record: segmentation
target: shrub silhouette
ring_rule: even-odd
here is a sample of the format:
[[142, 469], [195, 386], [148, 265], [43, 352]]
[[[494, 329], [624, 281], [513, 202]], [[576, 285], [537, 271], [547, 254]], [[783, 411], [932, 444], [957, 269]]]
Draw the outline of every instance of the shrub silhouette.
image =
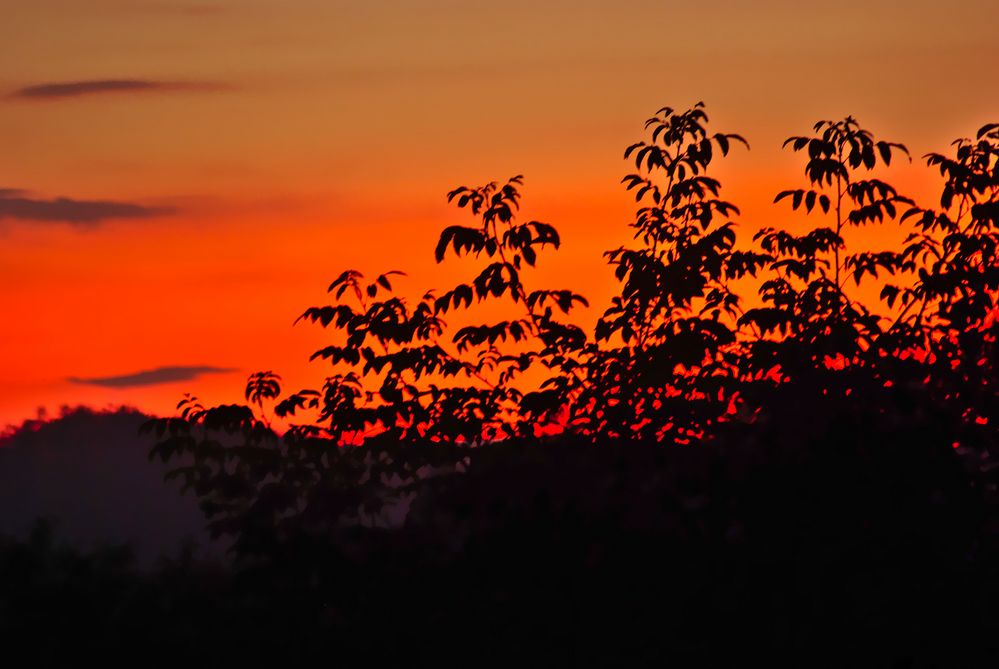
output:
[[[999, 123], [954, 144], [953, 155], [926, 155], [943, 180], [939, 209], [920, 207], [880, 177], [906, 147], [876, 138], [851, 118], [816, 123], [811, 135], [790, 137], [784, 145], [805, 158], [806, 187], [781, 191], [775, 199], [817, 223], [786, 230], [766, 226], [740, 247], [736, 206], [724, 200], [710, 166], [744, 140], [738, 134], [712, 133], [702, 104], [683, 112], [664, 107], [646, 123], [647, 139], [626, 149], [637, 170], [622, 180], [640, 206], [633, 222], [635, 245], [605, 254], [621, 289], [590, 333], [568, 320], [585, 298], [569, 288], [536, 288], [530, 272], [561, 239], [552, 225], [519, 219], [521, 179], [450, 191], [447, 199], [470, 214], [474, 224], [444, 228], [434, 252], [438, 263], [453, 255], [477, 258], [482, 268], [469, 281], [412, 302], [394, 293], [398, 270], [367, 279], [357, 270], [346, 270], [330, 284], [331, 304], [308, 308], [299, 318], [331, 330], [331, 344], [312, 354], [332, 369], [323, 386], [280, 397], [279, 378], [268, 371], [251, 377], [245, 394], [252, 406], [204, 407], [188, 396], [176, 416], [147, 424], [160, 438], [154, 457], [191, 456], [195, 464], [175, 470], [197, 494], [212, 531], [232, 537], [237, 562], [274, 591], [318, 605], [333, 600], [354, 622], [328, 622], [344, 639], [367, 640], [383, 615], [398, 623], [386, 656], [427, 640], [439, 624], [451, 631], [456, 657], [517, 658], [530, 651], [541, 664], [653, 663], [667, 656], [719, 660], [741, 647], [834, 667], [840, 657], [801, 655], [806, 648], [876, 646], [861, 663], [885, 667], [916, 660], [952, 664], [997, 656], [987, 640], [997, 620], [983, 613], [997, 578], [995, 465], [997, 252], [999, 241]], [[900, 251], [859, 245], [869, 227], [893, 223], [909, 233]], [[451, 329], [445, 319], [489, 301], [506, 320]], [[262, 415], [268, 404], [290, 427], [281, 435]], [[960, 630], [979, 637], [961, 647], [949, 642]], [[502, 653], [493, 644], [501, 630], [513, 630]], [[735, 646], [717, 645], [716, 629], [725, 629]]]
[[[974, 444], [981, 453], [992, 401], [996, 255], [997, 126], [984, 126], [975, 140], [959, 140], [954, 158], [932, 153], [926, 158], [945, 178], [940, 212], [919, 208], [888, 183], [861, 175], [907, 151], [901, 144], [876, 140], [852, 118], [816, 123], [813, 136], [790, 137], [784, 145], [807, 155], [808, 188], [782, 191], [775, 198], [828, 221], [802, 233], [764, 227], [755, 236], [759, 251], [736, 248], [736, 206], [718, 198], [721, 184], [709, 175], [711, 161], [745, 140], [737, 134], [709, 133], [703, 104], [681, 113], [665, 107], [645, 124], [650, 140], [627, 147], [638, 171], [622, 180], [641, 205], [632, 224], [640, 248], [619, 248], [606, 254], [622, 289], [596, 325], [592, 340], [577, 326], [557, 320], [587, 300], [569, 289], [529, 289], [525, 272], [536, 266], [541, 249], [561, 243], [555, 227], [535, 221], [517, 222], [522, 178], [449, 192], [448, 199], [478, 218], [477, 225], [444, 228], [434, 253], [439, 263], [451, 253], [483, 258], [487, 263], [475, 278], [438, 295], [427, 292], [415, 306], [393, 294], [393, 270], [368, 283], [359, 271], [346, 270], [329, 287], [333, 303], [307, 309], [300, 318], [338, 332], [339, 341], [312, 354], [335, 369], [320, 390], [301, 390], [275, 403], [275, 414], [290, 419], [303, 410], [315, 410], [315, 421], [292, 425], [282, 439], [247, 406], [205, 408], [188, 397], [180, 419], [166, 419], [149, 426], [168, 438], [155, 449], [162, 458], [191, 450], [201, 465], [177, 471], [198, 491], [210, 516], [235, 512], [234, 499], [283, 515], [295, 502], [295, 491], [319, 490], [348, 473], [342, 493], [350, 498], [375, 487], [364, 504], [375, 505], [391, 492], [379, 482], [384, 474], [414, 481], [422, 465], [455, 467], [475, 453], [471, 446], [536, 437], [546, 430], [597, 442], [612, 440], [690, 443], [714, 440], [719, 425], [735, 421], [750, 436], [780, 396], [827, 397], [877, 387], [882, 412], [915, 403], [934, 414], [956, 443]], [[846, 232], [896, 219], [914, 226], [902, 251], [848, 251]], [[517, 312], [508, 320], [449, 331], [443, 317], [486, 301], [507, 301]], [[245, 396], [260, 409], [280, 394], [279, 376], [265, 372], [251, 376]], [[880, 279], [879, 272], [905, 280], [882, 286], [885, 314], [850, 295], [850, 286]], [[747, 310], [733, 285], [758, 276], [758, 305]], [[240, 434], [246, 443], [222, 448], [209, 434], [216, 431]], [[236, 531], [241, 523], [219, 522], [218, 531]], [[816, 399], [819, 412], [833, 404]]]
[[[709, 137], [703, 104], [681, 114], [665, 107], [645, 123], [651, 140], [627, 147], [625, 158], [633, 156], [637, 172], [623, 178], [641, 206], [632, 225], [643, 246], [637, 249], [620, 248], [605, 254], [622, 284], [621, 291], [596, 325], [596, 339], [606, 345], [587, 350], [583, 409], [580, 423], [592, 437], [685, 442], [702, 437], [711, 425], [727, 412], [735, 392], [732, 364], [740, 299], [731, 289], [731, 282], [756, 273], [763, 259], [759, 254], [735, 251], [735, 206], [718, 198], [721, 184], [707, 173], [716, 154], [727, 155], [733, 141], [749, 146], [740, 135], [717, 133]], [[619, 345], [612, 345], [613, 336], [619, 335]]]

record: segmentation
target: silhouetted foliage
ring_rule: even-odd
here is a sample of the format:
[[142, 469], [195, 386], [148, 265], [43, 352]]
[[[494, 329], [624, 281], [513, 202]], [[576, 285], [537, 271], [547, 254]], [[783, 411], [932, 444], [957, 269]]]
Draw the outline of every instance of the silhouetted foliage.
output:
[[[635, 143], [626, 150], [625, 158], [633, 157], [638, 172], [623, 179], [641, 205], [632, 226], [643, 246], [637, 249], [620, 248], [605, 254], [622, 284], [621, 291], [596, 325], [596, 340], [609, 346], [594, 346], [585, 352], [586, 381], [573, 422], [593, 438], [616, 438], [687, 443], [700, 438], [727, 411], [734, 396], [736, 321], [741, 299], [732, 290], [731, 281], [755, 274], [765, 257], [735, 250], [736, 234], [732, 217], [740, 212], [733, 204], [719, 199], [721, 184], [707, 173], [714, 157], [727, 155], [733, 141], [748, 145], [739, 135], [719, 133], [709, 135], [703, 105], [699, 105], [681, 114], [665, 107], [645, 123], [652, 141]], [[621, 338], [618, 346], [609, 345], [616, 334]]]
[[[345, 656], [365, 656], [365, 644], [379, 644], [378, 660], [497, 663], [527, 658], [540, 665], [658, 664], [665, 658], [715, 664], [749, 652], [800, 665], [931, 666], [987, 665], [997, 660], [995, 598], [997, 580], [996, 299], [999, 288], [999, 123], [955, 143], [951, 154], [924, 157], [944, 180], [938, 208], [922, 207], [883, 179], [905, 146], [876, 138], [851, 117], [822, 122], [784, 144], [804, 160], [805, 185], [778, 193], [774, 202], [806, 218], [787, 230], [768, 225], [740, 241], [737, 206], [723, 199], [712, 165], [745, 139], [711, 129], [702, 104], [683, 112], [664, 107], [646, 123], [647, 137], [624, 152], [636, 170], [622, 181], [635, 196], [634, 244], [605, 253], [620, 288], [590, 333], [570, 319], [588, 301], [569, 287], [537, 287], [532, 271], [562, 241], [554, 226], [520, 217], [522, 178], [453, 190], [447, 198], [471, 219], [441, 231], [434, 257], [471, 256], [478, 272], [450, 289], [411, 300], [395, 292], [401, 271], [367, 277], [349, 269], [329, 284], [330, 303], [309, 308], [299, 318], [330, 330], [330, 343], [312, 355], [330, 370], [322, 386], [281, 396], [280, 378], [269, 371], [250, 376], [243, 405], [204, 406], [190, 396], [177, 405], [181, 415], [148, 423], [159, 439], [152, 456], [190, 459], [174, 471], [197, 496], [213, 533], [231, 538], [243, 591], [293, 605], [312, 641], [278, 645], [288, 657], [304, 657], [328, 631]], [[892, 223], [908, 234], [901, 249], [873, 247], [869, 230]], [[497, 320], [449, 328], [446, 317], [469, 322], [486, 302]], [[268, 409], [289, 426], [282, 434], [264, 416]]]

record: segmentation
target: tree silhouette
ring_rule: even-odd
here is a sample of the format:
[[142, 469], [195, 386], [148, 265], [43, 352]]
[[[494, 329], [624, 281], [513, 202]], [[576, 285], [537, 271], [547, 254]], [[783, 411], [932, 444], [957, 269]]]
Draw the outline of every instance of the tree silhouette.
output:
[[[868, 276], [877, 278], [879, 270], [892, 274], [912, 266], [892, 251], [847, 253], [846, 229], [878, 224], [896, 218], [899, 205], [912, 205], [912, 201], [899, 195], [890, 184], [874, 178], [860, 178], [857, 172], [873, 170], [879, 162], [889, 166], [893, 151], [908, 152], [903, 145], [876, 140], [850, 116], [840, 122], [822, 121], [815, 125], [815, 137], [793, 136], [784, 143], [796, 152], [807, 151], [808, 161], [804, 169], [811, 188], [781, 191], [774, 203], [790, 198], [794, 210], [804, 209], [809, 215], [820, 211], [831, 219], [827, 225], [820, 225], [801, 235], [766, 227], [755, 235], [765, 252], [773, 257], [767, 268], [771, 277], [761, 287], [760, 296], [765, 306], [751, 310], [743, 317], [764, 335], [778, 331], [787, 345], [768, 349], [774, 365], [793, 375], [794, 364], [825, 365], [828, 358], [837, 362], [853, 361], [880, 336], [881, 319], [860, 301], [849, 296], [846, 283], [851, 279], [857, 287]], [[756, 356], [765, 356], [757, 347]]]
[[[996, 453], [996, 301], [999, 288], [999, 123], [954, 144], [953, 155], [927, 154], [926, 161], [944, 179], [939, 208], [921, 207], [881, 178], [906, 147], [876, 138], [853, 118], [815, 123], [811, 135], [789, 137], [784, 146], [803, 156], [806, 185], [775, 195], [808, 221], [788, 229], [765, 226], [740, 248], [736, 206], [724, 200], [711, 166], [744, 139], [711, 130], [702, 103], [682, 112], [665, 107], [646, 123], [647, 139], [625, 150], [636, 169], [622, 180], [639, 205], [633, 223], [635, 244], [605, 253], [620, 288], [591, 333], [571, 322], [572, 310], [588, 301], [569, 288], [537, 288], [530, 273], [561, 237], [552, 225], [519, 218], [522, 179], [454, 189], [447, 200], [471, 215], [473, 223], [444, 228], [435, 249], [436, 261], [470, 256], [481, 263], [471, 279], [413, 301], [395, 292], [398, 270], [374, 276], [347, 269], [329, 285], [330, 304], [308, 308], [300, 318], [329, 330], [331, 343], [312, 354], [331, 370], [321, 387], [280, 396], [279, 378], [267, 371], [250, 377], [245, 405], [204, 406], [187, 396], [178, 417], [153, 420], [146, 426], [161, 437], [152, 455], [192, 460], [174, 472], [194, 490], [214, 532], [232, 537], [237, 562], [275, 592], [314, 603], [335, 600], [367, 622], [398, 614], [398, 649], [419, 645], [444, 620], [468, 658], [489, 643], [489, 630], [513, 628], [534, 647], [574, 649], [566, 664], [651, 663], [683, 647], [694, 657], [727, 658], [713, 631], [717, 622], [746, 647], [786, 651], [797, 643], [826, 647], [848, 617], [850, 643], [875, 642], [880, 652], [864, 657], [869, 666], [899, 666], [915, 657], [959, 665], [966, 656], [997, 658], [996, 648], [961, 648], [904, 631], [969, 630], [984, 640], [997, 629], [979, 607], [999, 577]], [[901, 248], [871, 248], [869, 229], [892, 222], [907, 235]], [[485, 302], [505, 319], [453, 328], [445, 321], [458, 312], [466, 323]], [[638, 631], [647, 635], [643, 646], [599, 645]], [[262, 415], [265, 401], [289, 426], [281, 435]], [[543, 627], [569, 636], [556, 643], [530, 636]], [[349, 586], [339, 570], [350, 570], [358, 581]], [[374, 632], [351, 626], [357, 640]], [[407, 601], [431, 608], [426, 618]], [[768, 620], [790, 631], [776, 636]]]
[[582, 422], [593, 437], [686, 442], [701, 435], [727, 411], [736, 389], [730, 383], [740, 297], [731, 289], [731, 281], [755, 274], [764, 257], [735, 250], [736, 234], [731, 216], [739, 214], [735, 206], [718, 198], [721, 184], [707, 173], [715, 156], [727, 154], [733, 141], [749, 146], [740, 135], [719, 133], [709, 136], [702, 103], [691, 109], [681, 113], [665, 107], [645, 123], [651, 139], [629, 146], [624, 157], [633, 157], [638, 172], [623, 179], [642, 206], [631, 224], [643, 246], [637, 249], [618, 248], [605, 254], [622, 284], [621, 291], [596, 325], [596, 340], [607, 343], [617, 334], [624, 345], [587, 350], [588, 385], [583, 402], [588, 414]]
[[[629, 146], [625, 153], [637, 170], [622, 180], [641, 205], [631, 226], [639, 246], [605, 253], [622, 290], [597, 322], [592, 339], [579, 327], [559, 319], [587, 300], [569, 289], [535, 289], [527, 282], [543, 248], [560, 246], [559, 232], [547, 223], [517, 221], [523, 178], [450, 191], [447, 199], [475, 217], [476, 225], [451, 225], [442, 231], [435, 250], [436, 261], [467, 254], [485, 262], [475, 277], [439, 294], [427, 291], [415, 305], [395, 294], [392, 281], [404, 273], [389, 271], [368, 282], [357, 270], [347, 270], [330, 284], [331, 304], [308, 308], [300, 318], [334, 331], [337, 341], [312, 354], [335, 370], [320, 389], [303, 389], [276, 402], [275, 414], [292, 422], [302, 411], [312, 411], [313, 421], [294, 423], [282, 438], [249, 407], [225, 406], [206, 409], [187, 400], [181, 419], [165, 419], [149, 427], [171, 436], [156, 449], [163, 458], [190, 450], [201, 465], [177, 471], [203, 494], [208, 514], [235, 514], [234, 495], [270, 520], [302, 505], [295, 499], [346, 475], [336, 489], [363, 509], [373, 509], [394, 493], [380, 479], [395, 477], [394, 492], [416, 484], [427, 462], [455, 468], [483, 444], [536, 438], [545, 432], [562, 432], [593, 441], [704, 443], [737, 428], [752, 433], [758, 418], [790, 395], [816, 400], [820, 412], [839, 415], [823, 397], [870, 386], [896, 393], [926, 374], [939, 388], [919, 401], [950, 413], [949, 430], [980, 424], [994, 401], [992, 365], [996, 281], [996, 125], [984, 126], [975, 141], [959, 140], [954, 159], [932, 153], [926, 158], [945, 178], [940, 212], [921, 208], [869, 172], [907, 151], [902, 144], [878, 140], [852, 118], [815, 123], [813, 136], [791, 136], [784, 145], [806, 155], [807, 188], [781, 191], [775, 199], [823, 220], [803, 232], [764, 227], [754, 236], [760, 250], [738, 249], [734, 217], [739, 209], [719, 197], [722, 185], [710, 175], [710, 164], [745, 139], [735, 134], [711, 132], [701, 103], [684, 112], [665, 107], [645, 123], [649, 139]], [[914, 226], [903, 250], [849, 250], [846, 233], [893, 220]], [[513, 316], [502, 321], [449, 329], [444, 317], [486, 302], [506, 302]], [[279, 376], [264, 371], [250, 377], [245, 396], [262, 411], [264, 400], [279, 397]], [[884, 276], [909, 282], [882, 286], [886, 314], [859, 299], [850, 289]], [[736, 286], [759, 285], [758, 305], [745, 310]], [[237, 433], [245, 444], [222, 447], [211, 432]], [[240, 520], [215, 523], [220, 532], [239, 532]], [[208, 503], [225, 488], [228, 501]], [[356, 513], [341, 499], [338, 513]]]

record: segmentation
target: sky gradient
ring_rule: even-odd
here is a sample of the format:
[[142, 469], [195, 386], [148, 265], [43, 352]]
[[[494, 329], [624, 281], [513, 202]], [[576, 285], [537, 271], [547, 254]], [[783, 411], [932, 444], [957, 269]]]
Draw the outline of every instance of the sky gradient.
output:
[[893, 184], [923, 202], [932, 202], [937, 182], [917, 158], [998, 119], [999, 5], [994, 0], [808, 3], [790, 0], [743, 2], [552, 2], [229, 0], [210, 2], [151, 0], [9, 0], [0, 23], [0, 291], [1, 425], [65, 404], [129, 404], [151, 412], [169, 412], [185, 390], [212, 402], [236, 400], [248, 373], [269, 368], [283, 374], [290, 389], [320, 384], [326, 370], [307, 356], [325, 340], [319, 328], [291, 324], [304, 308], [322, 303], [329, 281], [348, 267], [372, 274], [399, 268], [410, 274], [399, 286], [414, 297], [469, 275], [469, 265], [435, 266], [432, 252], [440, 227], [468, 219], [445, 203], [449, 189], [525, 174], [524, 215], [557, 226], [565, 244], [538, 275], [591, 297], [590, 320], [603, 309], [614, 283], [600, 253], [625, 242], [635, 203], [618, 182], [629, 171], [621, 152], [642, 137], [642, 122], [661, 106], [685, 107], [704, 99], [715, 130], [742, 133], [753, 149], [737, 152], [719, 168], [725, 197], [741, 207], [742, 240], [762, 225], [789, 224], [795, 219], [769, 204], [778, 190], [801, 185], [800, 162], [779, 147], [788, 135], [806, 133], [815, 120], [852, 114], [882, 138], [906, 143], [917, 160], [887, 173]]

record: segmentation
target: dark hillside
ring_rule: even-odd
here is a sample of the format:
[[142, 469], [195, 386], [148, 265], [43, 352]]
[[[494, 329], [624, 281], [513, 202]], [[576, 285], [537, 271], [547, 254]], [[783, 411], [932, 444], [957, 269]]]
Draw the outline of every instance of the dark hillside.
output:
[[160, 460], [150, 461], [148, 455], [153, 440], [139, 434], [139, 428], [149, 417], [134, 410], [98, 411], [78, 408], [66, 411], [59, 418], [47, 422], [29, 421], [0, 440], [0, 534], [26, 537], [37, 519], [44, 517], [52, 520], [56, 537], [86, 551], [104, 543], [130, 543], [140, 564], [147, 565], [162, 555], [174, 555], [185, 540], [191, 539], [203, 547], [210, 546], [195, 496], [180, 494], [180, 483], [164, 484], [163, 476], [168, 469]]

